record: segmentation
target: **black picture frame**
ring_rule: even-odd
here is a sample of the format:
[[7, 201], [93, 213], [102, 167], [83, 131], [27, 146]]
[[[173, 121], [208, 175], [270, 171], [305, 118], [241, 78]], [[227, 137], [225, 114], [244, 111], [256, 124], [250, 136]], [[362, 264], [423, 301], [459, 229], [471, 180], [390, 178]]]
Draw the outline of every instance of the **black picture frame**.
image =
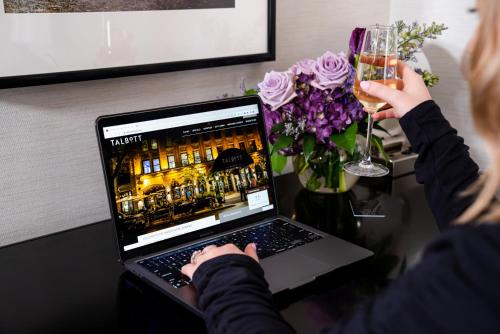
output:
[[276, 60], [276, 0], [268, 0], [268, 6], [267, 52], [259, 54], [253, 54], [238, 56], [171, 62], [151, 64], [114, 67], [106, 68], [38, 74], [14, 76], [0, 77], [0, 89], [14, 88], [72, 82], [113, 78], [169, 72], [226, 66], [271, 61]]

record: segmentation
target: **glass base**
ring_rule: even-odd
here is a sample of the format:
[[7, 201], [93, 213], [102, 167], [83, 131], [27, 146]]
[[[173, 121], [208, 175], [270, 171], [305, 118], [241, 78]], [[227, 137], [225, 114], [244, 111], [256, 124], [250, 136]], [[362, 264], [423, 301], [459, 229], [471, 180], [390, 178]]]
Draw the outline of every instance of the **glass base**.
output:
[[381, 177], [389, 174], [389, 170], [386, 166], [379, 164], [370, 162], [360, 161], [353, 161], [355, 162], [350, 162], [344, 165], [343, 169], [348, 173], [358, 176], [365, 177]]

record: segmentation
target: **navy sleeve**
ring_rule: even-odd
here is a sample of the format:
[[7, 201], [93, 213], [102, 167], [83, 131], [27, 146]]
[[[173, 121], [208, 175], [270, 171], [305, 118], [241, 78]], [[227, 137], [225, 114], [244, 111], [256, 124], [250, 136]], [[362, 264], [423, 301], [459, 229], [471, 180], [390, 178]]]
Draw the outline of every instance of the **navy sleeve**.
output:
[[400, 123], [412, 146], [413, 151], [419, 154], [415, 167], [417, 182], [423, 183], [428, 203], [441, 229], [445, 228], [471, 204], [473, 198], [460, 196], [460, 192], [466, 190], [479, 176], [478, 167], [470, 157], [468, 152], [469, 148], [464, 143], [463, 139], [457, 135], [456, 131], [443, 116], [439, 108], [434, 101], [426, 101], [407, 113], [404, 117], [400, 119]]
[[[325, 334], [392, 334], [497, 333], [500, 326], [500, 290], [497, 285], [500, 280], [500, 267], [497, 260], [500, 256], [500, 224], [485, 224], [480, 226], [468, 225], [454, 226], [449, 228], [427, 247], [420, 264], [395, 281], [372, 301], [361, 306], [352, 317], [341, 320], [332, 327], [321, 332]], [[274, 308], [271, 294], [268, 290], [262, 269], [253, 259], [243, 255], [226, 255], [204, 262], [194, 274], [193, 282], [199, 294], [199, 305], [205, 313], [205, 320], [210, 334], [232, 333], [245, 334], [252, 333], [294, 333], [293, 329], [286, 323]]]
[[449, 228], [427, 248], [420, 264], [395, 281], [371, 302], [363, 306], [349, 319], [345, 319], [327, 332], [329, 334], [404, 334], [483, 333], [497, 333], [500, 327], [500, 290], [497, 283], [500, 278], [500, 266], [496, 264], [500, 251], [500, 225], [469, 226], [470, 225]]
[[197, 290], [199, 306], [203, 312], [208, 331], [212, 334], [234, 334], [267, 333], [284, 334], [295, 333], [293, 329], [283, 320], [280, 314], [274, 307], [272, 294], [270, 292], [261, 267], [256, 261], [245, 255], [230, 254], [218, 257], [203, 263], [195, 272], [193, 278], [193, 283]]

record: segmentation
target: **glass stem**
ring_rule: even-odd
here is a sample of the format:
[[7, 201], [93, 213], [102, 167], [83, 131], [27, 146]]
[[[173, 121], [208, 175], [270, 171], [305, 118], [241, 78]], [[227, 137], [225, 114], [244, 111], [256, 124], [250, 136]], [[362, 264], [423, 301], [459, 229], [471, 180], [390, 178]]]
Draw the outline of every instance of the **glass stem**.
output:
[[365, 149], [363, 157], [361, 164], [367, 166], [371, 165], [371, 143], [374, 120], [371, 113], [368, 113], [368, 125], [366, 138]]

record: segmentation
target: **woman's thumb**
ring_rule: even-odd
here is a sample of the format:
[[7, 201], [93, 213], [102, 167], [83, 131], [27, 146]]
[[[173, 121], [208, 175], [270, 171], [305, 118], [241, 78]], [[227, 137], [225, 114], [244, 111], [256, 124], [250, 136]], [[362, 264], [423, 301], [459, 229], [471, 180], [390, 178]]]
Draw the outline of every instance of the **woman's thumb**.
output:
[[255, 243], [251, 243], [246, 246], [244, 251], [245, 253], [246, 254], [251, 257], [258, 262], [259, 262], [259, 259], [257, 254], [256, 245]]

